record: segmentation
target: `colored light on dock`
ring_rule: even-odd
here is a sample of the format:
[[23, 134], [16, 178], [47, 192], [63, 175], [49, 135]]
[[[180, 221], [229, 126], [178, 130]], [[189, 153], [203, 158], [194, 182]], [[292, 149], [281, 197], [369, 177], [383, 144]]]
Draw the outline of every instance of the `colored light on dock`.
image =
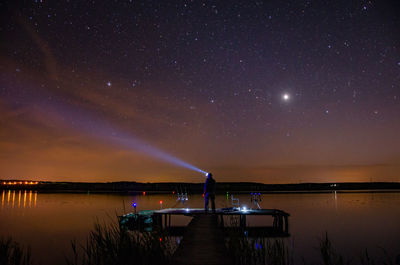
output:
[[146, 194], [146, 192], [142, 192], [142, 195], [145, 196]]
[[135, 203], [133, 203], [133, 207], [136, 208], [137, 204]]
[[161, 200], [158, 202], [161, 204], [164, 202]]

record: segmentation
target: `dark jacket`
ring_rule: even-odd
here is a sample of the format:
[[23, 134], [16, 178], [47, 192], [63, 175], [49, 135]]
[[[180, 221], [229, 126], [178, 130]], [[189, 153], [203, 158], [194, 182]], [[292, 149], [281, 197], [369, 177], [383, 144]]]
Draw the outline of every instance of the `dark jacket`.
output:
[[212, 177], [208, 177], [206, 181], [204, 187], [204, 193], [209, 194], [213, 194], [214, 196], [216, 187], [216, 182]]

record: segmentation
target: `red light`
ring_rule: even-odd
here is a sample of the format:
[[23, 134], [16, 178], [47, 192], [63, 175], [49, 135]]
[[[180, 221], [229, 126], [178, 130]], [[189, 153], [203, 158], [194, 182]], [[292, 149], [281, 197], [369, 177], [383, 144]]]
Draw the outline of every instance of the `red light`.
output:
[[160, 200], [160, 204], [164, 203], [162, 202], [164, 201]]
[[142, 192], [142, 195], [145, 196], [146, 194], [146, 192]]
[[160, 236], [159, 241], [162, 242], [162, 238]]
[[175, 194], [175, 191], [173, 191], [172, 194]]

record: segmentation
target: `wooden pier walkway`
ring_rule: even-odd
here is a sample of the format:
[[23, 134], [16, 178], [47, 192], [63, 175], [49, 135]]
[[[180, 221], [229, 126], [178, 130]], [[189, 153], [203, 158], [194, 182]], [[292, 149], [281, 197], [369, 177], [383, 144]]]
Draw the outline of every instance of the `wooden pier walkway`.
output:
[[218, 226], [218, 221], [217, 216], [209, 214], [211, 215], [196, 215], [188, 225], [181, 242], [177, 250], [174, 255], [172, 264], [181, 265], [185, 265], [190, 264], [197, 265], [224, 265], [233, 264], [232, 259], [228, 256], [224, 241], [224, 233], [220, 226]]

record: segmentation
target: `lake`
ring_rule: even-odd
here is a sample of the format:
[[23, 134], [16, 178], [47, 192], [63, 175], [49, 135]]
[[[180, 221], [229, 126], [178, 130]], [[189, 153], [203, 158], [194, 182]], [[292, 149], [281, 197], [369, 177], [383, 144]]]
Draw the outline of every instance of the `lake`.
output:
[[[385, 249], [392, 258], [400, 253], [400, 191], [386, 192], [359, 192], [295, 193], [263, 194], [260, 206], [264, 208], [274, 208], [283, 210], [290, 213], [289, 222], [289, 230], [291, 237], [286, 240], [294, 254], [295, 260], [300, 260], [303, 256], [307, 261], [314, 262], [319, 260], [319, 254], [316, 250], [320, 240], [327, 232], [331, 239], [334, 247], [337, 251], [347, 257], [357, 259], [365, 248], [374, 256], [378, 257], [384, 256], [381, 248]], [[65, 264], [64, 257], [69, 255], [71, 251], [71, 240], [76, 240], [83, 243], [96, 220], [107, 223], [116, 221], [116, 216], [124, 213], [133, 211], [132, 203], [137, 202], [137, 210], [154, 209], [159, 209], [161, 200], [163, 208], [183, 206], [176, 203], [176, 195], [140, 195], [136, 196], [126, 195], [56, 193], [52, 194], [24, 191], [0, 190], [1, 201], [0, 216], [0, 236], [11, 236], [15, 240], [26, 246], [30, 246], [35, 264]], [[185, 207], [203, 207], [204, 200], [201, 195], [189, 195], [189, 199]], [[217, 207], [231, 207], [231, 202], [226, 195], [218, 195], [216, 199]], [[242, 206], [251, 207], [250, 195], [237, 195]], [[247, 221], [251, 225], [259, 225], [265, 220], [258, 218], [252, 218]], [[187, 218], [175, 221], [187, 223], [191, 219]]]

